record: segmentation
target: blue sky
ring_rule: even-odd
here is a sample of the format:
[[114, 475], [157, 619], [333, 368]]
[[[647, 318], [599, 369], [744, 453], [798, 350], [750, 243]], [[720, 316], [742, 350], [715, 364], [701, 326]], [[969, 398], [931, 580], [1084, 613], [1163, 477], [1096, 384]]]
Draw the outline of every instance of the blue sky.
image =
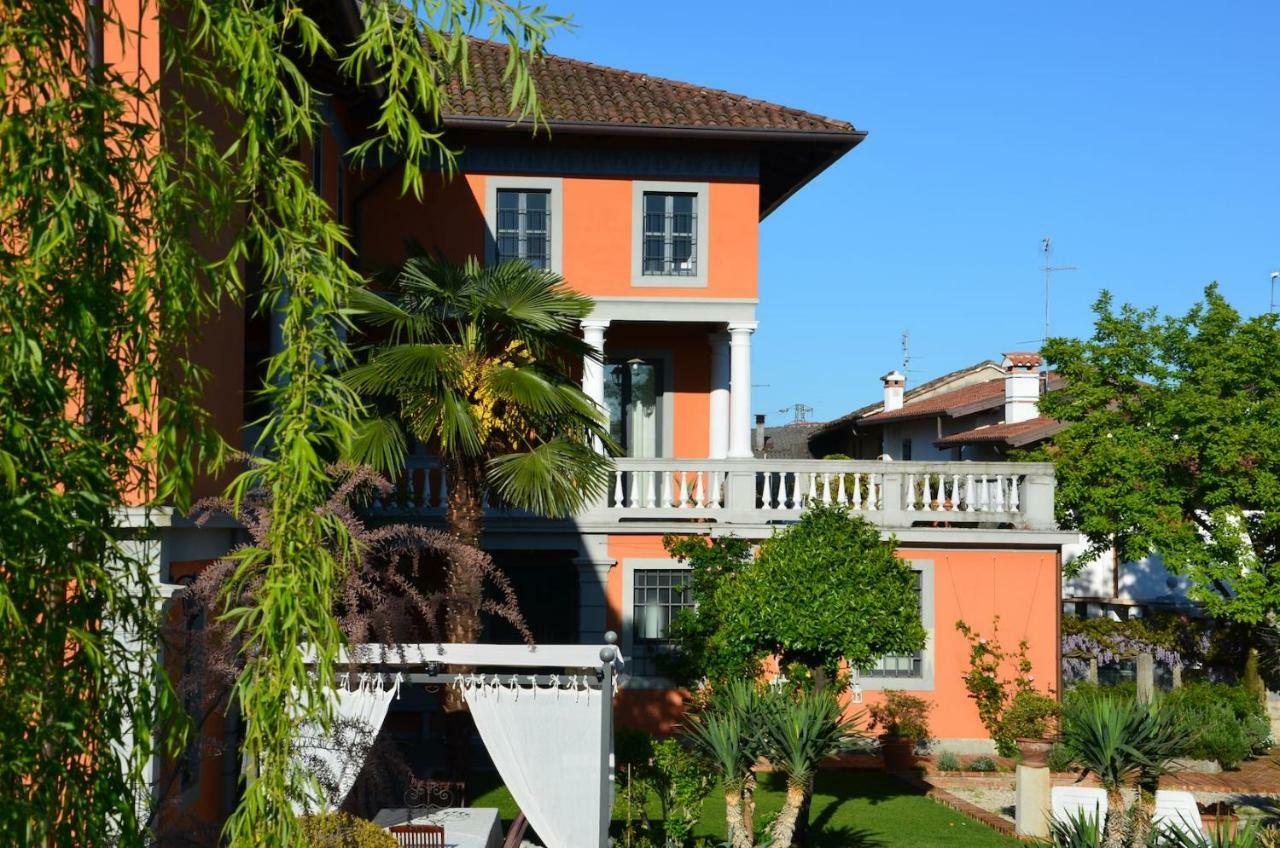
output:
[[755, 337], [753, 406], [776, 424], [790, 419], [778, 410], [799, 401], [813, 406], [820, 421], [877, 398], [880, 375], [901, 363], [900, 336], [910, 330], [912, 362], [908, 385], [1011, 349], [1034, 348], [1044, 323], [1040, 238], [1052, 234], [1056, 262], [1080, 267], [1055, 279], [1053, 334], [1087, 335], [1091, 326], [1089, 306], [1104, 287], [1121, 300], [1183, 312], [1214, 279], [1234, 305], [1250, 314], [1267, 310], [1270, 271], [1280, 269], [1280, 2], [995, 3], [839, 2], [792, 4], [714, 0], [623, 2], [548, 0], [554, 12], [572, 12], [578, 29], [555, 37], [552, 52], [729, 90], [848, 120], [871, 134], [862, 144], [767, 219], [762, 226], [760, 328]]

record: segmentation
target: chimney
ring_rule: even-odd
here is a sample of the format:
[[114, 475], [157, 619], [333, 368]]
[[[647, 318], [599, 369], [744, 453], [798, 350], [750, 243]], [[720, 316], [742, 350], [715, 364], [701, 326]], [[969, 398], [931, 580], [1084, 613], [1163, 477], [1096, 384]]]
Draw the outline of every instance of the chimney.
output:
[[765, 414], [755, 414], [754, 444], [755, 451], [759, 453], [763, 453], [765, 448]]
[[1033, 419], [1039, 415], [1038, 402], [1040, 391], [1040, 376], [1038, 372], [1042, 359], [1038, 353], [1028, 352], [1013, 352], [1004, 354], [1002, 365], [1005, 375], [1004, 379], [1005, 393], [1005, 423], [1015, 423]]
[[882, 376], [884, 387], [883, 411], [888, 412], [901, 409], [904, 401], [905, 375], [895, 370]]

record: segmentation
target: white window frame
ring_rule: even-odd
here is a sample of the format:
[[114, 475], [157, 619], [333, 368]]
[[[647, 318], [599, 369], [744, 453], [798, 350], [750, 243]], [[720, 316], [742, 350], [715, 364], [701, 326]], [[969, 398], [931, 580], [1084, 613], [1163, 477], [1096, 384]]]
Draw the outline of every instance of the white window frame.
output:
[[539, 177], [491, 175], [485, 177], [485, 214], [486, 232], [485, 257], [488, 264], [496, 263], [498, 255], [497, 234], [498, 203], [497, 198], [499, 190], [530, 191], [544, 191], [548, 193], [548, 207], [550, 232], [549, 247], [549, 271], [563, 275], [563, 236], [564, 226], [563, 203], [563, 180], [559, 177]]
[[933, 560], [909, 559], [904, 560], [912, 570], [920, 573], [921, 620], [926, 632], [926, 639], [921, 661], [921, 675], [917, 677], [898, 677], [878, 676], [853, 669], [851, 682], [863, 690], [882, 691], [887, 689], [911, 691], [931, 691], [935, 689], [936, 654], [935, 643], [935, 564]]
[[[692, 572], [690, 566], [678, 560], [663, 558], [623, 558], [622, 562], [623, 572], [622, 625], [620, 641], [624, 658], [630, 658], [634, 652], [633, 636], [634, 626], [634, 604], [635, 572], [642, 570], [655, 570]], [[658, 675], [650, 675], [646, 676], [632, 675], [629, 688], [655, 688], [659, 689], [672, 688], [675, 684], [666, 678]]]
[[[709, 242], [709, 225], [711, 213], [709, 182], [659, 181], [633, 181], [631, 236], [632, 270], [632, 287], [693, 288], [706, 288], [708, 284], [708, 270], [710, 261]], [[644, 197], [646, 193], [685, 194], [695, 195], [694, 208], [696, 219], [694, 254], [695, 260], [695, 274], [689, 275], [644, 274], [643, 270], [644, 220]]]

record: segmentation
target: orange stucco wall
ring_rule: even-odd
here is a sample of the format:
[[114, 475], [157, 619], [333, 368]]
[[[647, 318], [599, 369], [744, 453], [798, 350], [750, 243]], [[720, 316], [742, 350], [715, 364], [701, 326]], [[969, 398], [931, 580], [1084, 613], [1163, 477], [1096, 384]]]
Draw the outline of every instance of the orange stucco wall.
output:
[[[563, 177], [562, 219], [551, 224], [563, 230], [563, 274], [571, 287], [590, 296], [755, 298], [758, 291], [758, 187], [755, 183], [717, 182], [709, 183], [708, 260], [708, 286], [701, 288], [632, 286], [632, 249], [634, 228], [632, 180], [614, 177]], [[429, 176], [423, 201], [401, 195], [398, 177], [371, 185], [363, 207], [359, 248], [367, 269], [393, 265], [402, 259], [405, 239], [415, 239], [425, 247], [457, 261], [484, 253], [486, 187], [489, 180], [501, 182], [501, 176], [465, 172], [450, 179], [435, 175]]]
[[[1056, 690], [1058, 664], [1059, 567], [1056, 550], [980, 550], [901, 548], [900, 557], [934, 562], [934, 689], [915, 693], [933, 702], [930, 722], [932, 734], [939, 739], [971, 739], [988, 737], [961, 679], [968, 667], [969, 645], [954, 627], [961, 619], [988, 637], [994, 616], [1000, 616], [1000, 642], [1011, 652], [1023, 638], [1029, 643], [1029, 655], [1038, 686], [1047, 692]], [[657, 732], [671, 732], [677, 721], [684, 701], [679, 692], [664, 690], [624, 689], [619, 696], [616, 713], [619, 726], [639, 727]], [[658, 559], [668, 558], [659, 536], [613, 536], [609, 539], [609, 556], [619, 564], [611, 570], [607, 588], [608, 624], [615, 629], [622, 626], [624, 562], [629, 558]], [[864, 689], [862, 705], [851, 705], [851, 709], [864, 708], [882, 699], [881, 692]]]
[[688, 458], [705, 458], [709, 452], [710, 388], [711, 353], [707, 330], [699, 325], [643, 324], [620, 323], [610, 327], [606, 339], [605, 354], [611, 356], [625, 352], [660, 352], [670, 356], [670, 391], [665, 394], [662, 402], [672, 404], [673, 444], [667, 449], [670, 456]]

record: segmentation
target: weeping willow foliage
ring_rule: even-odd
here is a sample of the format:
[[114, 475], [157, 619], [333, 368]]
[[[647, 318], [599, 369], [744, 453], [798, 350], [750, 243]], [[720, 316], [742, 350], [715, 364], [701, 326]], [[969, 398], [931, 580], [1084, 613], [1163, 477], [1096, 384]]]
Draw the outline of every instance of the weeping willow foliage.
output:
[[[363, 23], [351, 44], [331, 44], [301, 0], [186, 0], [137, 4], [160, 21], [162, 80], [142, 76], [133, 61], [97, 68], [85, 26], [136, 50], [135, 36], [108, 1], [104, 13], [75, 0], [6, 0], [0, 7], [0, 157], [0, 478], [0, 673], [0, 840], [5, 844], [141, 845], [145, 827], [135, 808], [153, 735], [130, 730], [163, 725], [171, 692], [152, 672], [159, 605], [145, 558], [136, 555], [122, 504], [186, 506], [194, 476], [224, 454], [201, 406], [203, 373], [189, 355], [190, 333], [228, 299], [242, 295], [242, 269], [254, 266], [264, 286], [256, 308], [277, 311], [284, 345], [269, 363], [260, 457], [234, 481], [230, 494], [269, 493], [274, 520], [261, 542], [239, 549], [226, 596], [254, 599], [224, 612], [245, 656], [233, 693], [247, 726], [242, 751], [250, 767], [225, 837], [236, 846], [289, 846], [303, 839], [289, 802], [306, 789], [289, 764], [289, 741], [299, 722], [320, 713], [343, 637], [331, 610], [341, 574], [360, 554], [343, 524], [320, 509], [331, 489], [327, 463], [347, 449], [362, 406], [334, 375], [349, 363], [342, 310], [360, 279], [344, 258], [350, 247], [299, 158], [318, 133], [323, 95], [308, 77], [308, 64], [322, 57], [376, 100], [375, 116], [351, 161], [404, 162], [404, 189], [420, 195], [424, 169], [454, 162], [437, 129], [449, 77], [465, 73], [468, 32], [478, 29], [511, 43], [512, 114], [539, 119], [528, 64], [560, 21], [538, 8], [492, 0], [367, 0], [357, 6]], [[314, 653], [314, 673], [304, 662], [304, 645]]]

